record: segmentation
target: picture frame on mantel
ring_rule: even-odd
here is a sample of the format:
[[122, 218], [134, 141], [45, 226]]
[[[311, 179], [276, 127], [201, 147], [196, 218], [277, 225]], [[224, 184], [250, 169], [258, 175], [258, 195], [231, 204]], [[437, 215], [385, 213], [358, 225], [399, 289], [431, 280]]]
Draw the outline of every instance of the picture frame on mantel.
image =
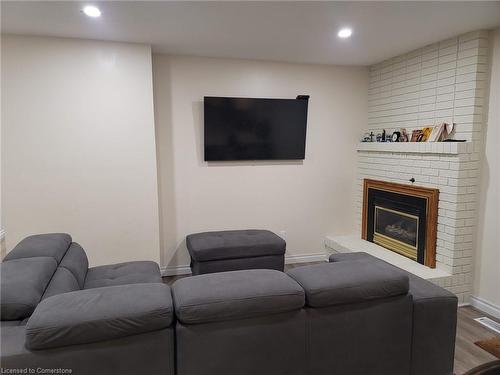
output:
[[422, 138], [423, 134], [422, 130], [420, 129], [416, 129], [412, 131], [412, 134], [410, 142], [420, 142]]

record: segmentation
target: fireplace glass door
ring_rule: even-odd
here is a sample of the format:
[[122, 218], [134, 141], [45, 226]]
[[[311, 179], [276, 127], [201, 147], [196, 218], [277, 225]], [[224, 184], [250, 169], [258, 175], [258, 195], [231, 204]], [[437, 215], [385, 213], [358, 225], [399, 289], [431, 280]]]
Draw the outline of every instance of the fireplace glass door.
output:
[[424, 264], [425, 257], [426, 223], [426, 211], [427, 203], [425, 199], [406, 194], [402, 194], [389, 191], [369, 188], [367, 198], [367, 210], [366, 237], [365, 239], [411, 259], [419, 263]]
[[418, 252], [419, 218], [418, 216], [393, 209], [389, 209], [375, 204], [373, 242], [416, 261]]

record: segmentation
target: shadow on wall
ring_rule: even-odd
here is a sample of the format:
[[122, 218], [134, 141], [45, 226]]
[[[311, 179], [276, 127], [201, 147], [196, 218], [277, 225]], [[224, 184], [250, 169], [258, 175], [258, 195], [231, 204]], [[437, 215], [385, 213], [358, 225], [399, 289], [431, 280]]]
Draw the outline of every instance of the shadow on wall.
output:
[[[475, 264], [480, 266], [482, 262], [484, 246], [485, 246], [483, 239], [485, 235], [486, 208], [488, 197], [488, 191], [490, 189], [490, 170], [489, 163], [483, 147], [481, 176], [479, 200], [478, 204], [479, 208], [478, 213], [477, 227], [480, 229], [476, 239]], [[475, 294], [481, 289], [482, 277], [477, 277], [480, 273], [481, 269], [475, 268], [475, 274], [476, 276], [474, 282]], [[485, 133], [487, 132], [485, 128]]]
[[197, 148], [196, 147], [198, 166], [202, 167], [206, 165], [206, 163], [204, 160], [204, 105], [203, 101], [196, 101], [192, 103], [192, 109], [194, 133], [198, 142], [196, 142]]
[[[488, 289], [488, 286], [482, 285], [485, 278], [480, 276], [487, 270], [483, 270], [483, 262], [488, 262], [488, 255], [491, 244], [488, 240], [488, 231], [492, 227], [488, 225], [492, 216], [488, 217], [488, 213], [493, 211], [488, 207], [495, 198], [495, 187], [490, 186], [491, 182], [491, 170], [489, 156], [487, 152], [488, 146], [488, 140], [494, 139], [494, 135], [495, 131], [492, 125], [490, 117], [490, 106], [495, 104], [493, 96], [493, 103], [489, 103], [492, 97], [492, 90], [495, 86], [495, 72], [493, 72], [493, 59], [495, 51], [494, 40], [494, 36], [491, 32], [489, 49], [491, 51], [488, 63], [488, 75], [491, 80], [486, 93], [483, 105], [483, 123], [482, 136], [481, 159], [478, 201], [476, 209], [477, 215], [477, 233], [474, 237], [475, 247], [474, 258], [473, 283], [473, 296], [479, 296], [481, 290]], [[493, 166], [497, 161], [493, 159]]]
[[[153, 64], [154, 105], [156, 148], [158, 192], [159, 214], [160, 258], [160, 265], [163, 266], [176, 261], [178, 251], [172, 240], [176, 238], [177, 229], [176, 214], [175, 186], [174, 181], [175, 172], [173, 136], [172, 103], [170, 62], [166, 59], [160, 64]], [[156, 69], [159, 65], [164, 67], [161, 72]], [[166, 80], [166, 85], [162, 80]]]
[[2, 236], [0, 238], [0, 259], [3, 260], [3, 259], [6, 255], [6, 244], [5, 239], [2, 234]]
[[185, 259], [185, 254], [188, 254], [188, 252], [185, 238], [183, 238], [179, 245], [177, 247], [173, 252], [171, 257], [168, 262], [169, 263], [164, 266], [168, 269], [169, 268], [176, 268], [185, 266], [189, 266], [189, 260], [186, 265], [182, 263], [186, 263]]

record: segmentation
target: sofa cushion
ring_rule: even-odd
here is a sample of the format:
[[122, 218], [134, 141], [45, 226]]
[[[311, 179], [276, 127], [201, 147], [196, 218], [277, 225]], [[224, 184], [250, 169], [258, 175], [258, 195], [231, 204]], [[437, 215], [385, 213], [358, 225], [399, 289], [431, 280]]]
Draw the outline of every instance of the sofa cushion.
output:
[[82, 247], [76, 243], [72, 243], [60, 263], [45, 291], [42, 298], [44, 299], [54, 295], [79, 290], [83, 288], [88, 267], [88, 259]]
[[35, 257], [53, 257], [57, 263], [59, 263], [70, 246], [72, 239], [69, 234], [61, 233], [50, 233], [48, 234], [44, 234], [34, 235], [27, 237], [20, 242], [8, 253], [4, 259], [4, 261], [15, 259]]
[[48, 285], [42, 297], [42, 300], [57, 294], [65, 293], [74, 291], [82, 289], [78, 286], [78, 282], [72, 273], [67, 269], [62, 267], [58, 267]]
[[1, 291], [0, 295], [1, 301], [1, 320], [18, 320], [29, 316], [34, 310], [41, 298], [57, 267], [57, 263], [55, 259], [51, 257], [34, 257], [9, 260], [1, 263]]
[[225, 259], [263, 256], [274, 255], [282, 255], [285, 253], [286, 243], [283, 239], [272, 232], [265, 230], [236, 230], [232, 231], [222, 231], [198, 233], [189, 235], [186, 238], [187, 247], [193, 260], [198, 261], [207, 261]]
[[26, 348], [31, 349], [43, 349], [108, 340], [158, 330], [169, 327], [173, 320], [173, 310], [170, 289], [168, 285], [160, 283], [152, 284], [137, 284], [90, 289], [56, 295], [41, 301], [26, 324]]
[[304, 304], [304, 291], [295, 281], [282, 272], [271, 270], [244, 270], [201, 275], [181, 279], [175, 282], [172, 288], [175, 309], [177, 318], [183, 323], [198, 323], [231, 320], [253, 317], [296, 310], [302, 308]]
[[131, 262], [128, 262], [89, 268], [86, 277], [84, 285], [84, 289], [118, 285], [141, 283], [161, 283], [162, 281], [158, 264], [151, 261], [135, 261]]
[[304, 289], [306, 293], [306, 302], [308, 306], [319, 307], [360, 302], [406, 294], [409, 288], [408, 276], [396, 270], [392, 271], [375, 263], [369, 262], [346, 262], [328, 263], [308, 266], [298, 267], [288, 271], [288, 275], [295, 279]]
[[77, 243], [73, 242], [70, 246], [68, 250], [62, 260], [59, 266], [66, 269], [71, 272], [74, 277], [79, 285], [79, 289], [83, 289], [86, 276], [88, 269], [88, 259], [86, 254], [83, 248]]

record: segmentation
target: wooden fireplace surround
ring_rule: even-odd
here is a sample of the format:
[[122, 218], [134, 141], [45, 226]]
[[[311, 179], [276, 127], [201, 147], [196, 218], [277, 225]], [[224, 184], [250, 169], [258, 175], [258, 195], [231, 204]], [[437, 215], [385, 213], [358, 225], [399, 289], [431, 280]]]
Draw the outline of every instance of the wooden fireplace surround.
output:
[[439, 193], [439, 189], [427, 188], [417, 186], [388, 182], [370, 179], [364, 179], [363, 196], [362, 223], [362, 239], [367, 240], [368, 193], [369, 189], [374, 189], [413, 196], [426, 199], [426, 237], [424, 263], [427, 267], [435, 268], [436, 264], [436, 251], [437, 229], [438, 205]]

